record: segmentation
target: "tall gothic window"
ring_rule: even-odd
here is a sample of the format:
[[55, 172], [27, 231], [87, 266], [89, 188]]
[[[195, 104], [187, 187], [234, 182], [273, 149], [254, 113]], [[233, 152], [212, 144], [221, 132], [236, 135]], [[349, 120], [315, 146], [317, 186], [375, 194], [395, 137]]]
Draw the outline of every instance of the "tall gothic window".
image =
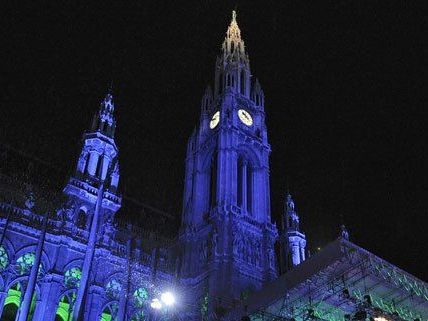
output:
[[76, 294], [75, 290], [68, 292], [61, 296], [56, 313], [56, 317], [55, 321], [62, 321], [71, 320], [71, 319], [73, 312], [74, 305], [76, 298]]
[[238, 169], [237, 178], [237, 195], [238, 205], [243, 211], [252, 214], [252, 206], [253, 198], [252, 200], [253, 190], [253, 172], [252, 168], [251, 163], [244, 158], [240, 157], [238, 160], [238, 164], [237, 169]]
[[209, 210], [215, 206], [216, 205], [217, 187], [217, 151], [214, 151], [212, 158], [210, 171], [209, 194], [210, 192], [209, 205]]
[[102, 174], [103, 162], [104, 164], [104, 159], [103, 155], [100, 155], [98, 159], [96, 171], [96, 177], [101, 178]]
[[76, 220], [77, 227], [82, 228], [80, 229], [85, 229], [86, 227], [87, 215], [86, 211], [82, 208], [81, 208], [78, 213], [77, 218], [77, 222]]
[[240, 76], [240, 92], [243, 96], [245, 93], [245, 89], [246, 91], [245, 84], [246, 86], [245, 81], [245, 71], [241, 71]]

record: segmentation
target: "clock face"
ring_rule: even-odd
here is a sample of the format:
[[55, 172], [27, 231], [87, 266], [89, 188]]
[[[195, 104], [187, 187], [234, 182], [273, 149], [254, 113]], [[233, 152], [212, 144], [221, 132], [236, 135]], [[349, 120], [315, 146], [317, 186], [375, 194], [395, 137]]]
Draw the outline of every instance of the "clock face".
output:
[[218, 124], [220, 120], [220, 112], [218, 111], [214, 113], [212, 117], [209, 125], [210, 127], [210, 129], [214, 129]]
[[239, 111], [238, 109], [238, 116], [239, 118], [245, 125], [250, 126], [253, 124], [253, 120], [249, 112], [245, 111], [247, 110], [240, 109]]

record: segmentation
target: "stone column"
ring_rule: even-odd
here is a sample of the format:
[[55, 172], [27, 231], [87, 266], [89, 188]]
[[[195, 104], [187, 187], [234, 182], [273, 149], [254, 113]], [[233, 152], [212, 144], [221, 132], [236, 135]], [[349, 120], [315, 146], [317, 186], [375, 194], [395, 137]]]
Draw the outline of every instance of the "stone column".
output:
[[45, 276], [40, 283], [40, 298], [37, 303], [33, 317], [32, 321], [54, 321], [55, 319], [60, 297], [62, 282], [62, 276], [55, 274], [51, 274]]
[[102, 310], [103, 289], [101, 286], [95, 285], [91, 285], [88, 290], [88, 294], [86, 300], [84, 316], [83, 320], [88, 321], [95, 321], [99, 320], [99, 315], [102, 313], [101, 308]]

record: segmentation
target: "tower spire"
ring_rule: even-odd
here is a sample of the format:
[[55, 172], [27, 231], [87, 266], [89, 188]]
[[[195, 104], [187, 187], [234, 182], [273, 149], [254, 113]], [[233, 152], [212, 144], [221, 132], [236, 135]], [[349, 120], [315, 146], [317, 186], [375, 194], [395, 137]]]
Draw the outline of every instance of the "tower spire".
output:
[[110, 138], [114, 137], [116, 122], [114, 116], [115, 105], [114, 104], [112, 90], [112, 82], [108, 89], [107, 93], [105, 97], [101, 102], [99, 110], [94, 116], [92, 127], [92, 131], [99, 132], [104, 135]]
[[245, 44], [241, 36], [241, 31], [238, 25], [236, 17], [236, 11], [232, 11], [232, 18], [227, 30], [222, 46], [222, 51], [216, 62], [215, 88], [214, 95], [216, 97], [228, 91], [247, 97], [250, 97], [250, 75], [251, 75], [248, 56], [245, 49]]

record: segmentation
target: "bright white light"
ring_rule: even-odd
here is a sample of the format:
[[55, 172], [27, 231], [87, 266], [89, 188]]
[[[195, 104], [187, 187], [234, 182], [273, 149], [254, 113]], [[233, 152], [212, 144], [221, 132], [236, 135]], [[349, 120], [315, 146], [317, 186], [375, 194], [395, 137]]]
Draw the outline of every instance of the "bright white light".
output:
[[380, 317], [382, 316], [378, 317], [375, 317], [374, 320], [377, 321], [390, 321], [384, 317]]
[[170, 306], [174, 304], [175, 303], [175, 299], [174, 295], [170, 292], [165, 292], [161, 295], [161, 299], [164, 304], [168, 306]]
[[150, 305], [151, 307], [152, 308], [157, 310], [162, 308], [162, 304], [159, 300], [155, 298], [156, 299], [153, 299]]

